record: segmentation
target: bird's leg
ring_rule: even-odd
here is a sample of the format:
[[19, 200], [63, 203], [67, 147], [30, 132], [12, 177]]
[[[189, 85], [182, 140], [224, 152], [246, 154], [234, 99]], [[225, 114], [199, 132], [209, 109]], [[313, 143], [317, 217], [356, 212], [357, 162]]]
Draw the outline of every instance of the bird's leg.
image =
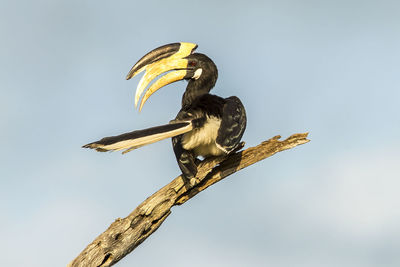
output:
[[197, 173], [197, 166], [195, 162], [195, 158], [193, 153], [191, 151], [185, 150], [182, 146], [181, 139], [182, 135], [177, 136], [172, 138], [173, 148], [178, 164], [180, 168], [185, 179], [193, 185], [195, 184], [195, 177]]

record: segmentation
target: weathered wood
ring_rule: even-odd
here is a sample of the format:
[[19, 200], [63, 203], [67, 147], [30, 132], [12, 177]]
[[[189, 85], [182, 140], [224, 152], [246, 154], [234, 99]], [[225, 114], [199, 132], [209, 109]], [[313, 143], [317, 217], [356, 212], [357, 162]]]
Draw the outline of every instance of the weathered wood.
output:
[[110, 225], [108, 229], [99, 236], [80, 253], [67, 267], [104, 267], [113, 265], [133, 250], [155, 231], [170, 214], [173, 206], [182, 204], [211, 185], [236, 172], [237, 171], [273, 155], [278, 152], [309, 142], [307, 138], [308, 133], [295, 134], [283, 141], [279, 141], [280, 136], [276, 136], [264, 142], [257, 146], [232, 154], [227, 157], [217, 157], [205, 160], [199, 164], [198, 173], [196, 179], [185, 183], [184, 177], [179, 176], [148, 198], [142, 203], [128, 216], [122, 219], [118, 218]]

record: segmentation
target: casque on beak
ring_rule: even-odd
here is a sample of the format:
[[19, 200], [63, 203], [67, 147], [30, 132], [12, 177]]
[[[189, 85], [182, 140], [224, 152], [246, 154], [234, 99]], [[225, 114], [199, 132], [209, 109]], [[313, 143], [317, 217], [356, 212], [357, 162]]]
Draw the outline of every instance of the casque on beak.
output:
[[145, 73], [138, 84], [135, 96], [135, 107], [137, 107], [140, 97], [150, 82], [163, 73], [170, 72], [161, 77], [148, 88], [141, 101], [139, 108], [139, 112], [147, 100], [152, 94], [162, 87], [179, 80], [187, 78], [188, 70], [188, 61], [186, 57], [193, 53], [193, 51], [197, 48], [197, 44], [181, 42], [182, 43], [174, 43], [162, 46], [151, 51], [141, 58], [132, 68], [126, 78], [128, 80], [145, 70]]

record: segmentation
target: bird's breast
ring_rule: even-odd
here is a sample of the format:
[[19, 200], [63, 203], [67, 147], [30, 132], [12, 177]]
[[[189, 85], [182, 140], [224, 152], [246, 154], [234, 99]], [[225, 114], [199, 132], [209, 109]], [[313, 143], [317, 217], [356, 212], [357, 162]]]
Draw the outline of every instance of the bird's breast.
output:
[[218, 146], [217, 147], [216, 141], [218, 133], [221, 123], [221, 119], [213, 116], [209, 116], [206, 120], [203, 126], [184, 134], [182, 138], [182, 145], [184, 149], [193, 151], [196, 156], [218, 156], [227, 153]]

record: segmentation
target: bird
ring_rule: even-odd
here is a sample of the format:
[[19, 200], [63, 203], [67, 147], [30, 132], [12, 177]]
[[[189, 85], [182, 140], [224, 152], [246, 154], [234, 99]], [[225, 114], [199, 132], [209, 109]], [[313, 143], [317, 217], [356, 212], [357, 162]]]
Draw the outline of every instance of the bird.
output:
[[138, 84], [135, 96], [135, 107], [139, 106], [140, 112], [144, 104], [157, 90], [171, 83], [181, 80], [187, 80], [187, 87], [182, 97], [181, 108], [175, 118], [166, 124], [113, 136], [103, 138], [97, 141], [84, 145], [83, 148], [90, 148], [101, 152], [122, 150], [126, 153], [142, 146], [168, 138], [172, 138], [173, 150], [179, 167], [184, 177], [189, 180], [196, 176], [199, 157], [204, 159], [214, 156], [228, 155], [236, 151], [241, 145], [241, 139], [244, 133], [247, 121], [246, 112], [244, 106], [238, 97], [232, 96], [224, 98], [210, 93], [216, 83], [218, 76], [218, 70], [214, 62], [204, 54], [195, 52], [198, 46], [196, 43], [178, 42], [161, 46], [145, 54], [131, 69], [126, 77], [128, 80], [144, 71], [144, 74]]

